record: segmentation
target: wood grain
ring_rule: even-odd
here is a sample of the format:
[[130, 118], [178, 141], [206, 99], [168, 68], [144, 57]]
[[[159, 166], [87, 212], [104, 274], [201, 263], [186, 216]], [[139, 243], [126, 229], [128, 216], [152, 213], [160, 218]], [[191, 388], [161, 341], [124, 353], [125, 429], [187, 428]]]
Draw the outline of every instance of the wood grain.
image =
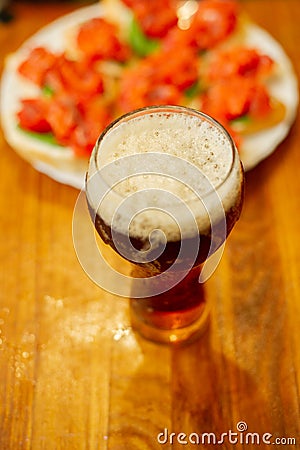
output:
[[[134, 334], [130, 327], [127, 301], [100, 290], [86, 275], [79, 264], [73, 246], [71, 229], [73, 209], [79, 192], [60, 184], [37, 172], [12, 151], [0, 133], [0, 211], [1, 236], [0, 255], [0, 448], [4, 450], [29, 449], [112, 450], [205, 448], [201, 445], [158, 442], [157, 437], [165, 428], [171, 433], [193, 433], [237, 431], [236, 425], [240, 420], [247, 423], [249, 432], [270, 433], [275, 437], [294, 437], [298, 442], [290, 448], [300, 448], [300, 275], [299, 154], [300, 126], [298, 118], [290, 134], [273, 155], [247, 174], [245, 204], [241, 218], [230, 237], [220, 266], [204, 288], [212, 310], [209, 328], [201, 339], [187, 346], [175, 347], [160, 346], [145, 341]], [[241, 4], [255, 20], [281, 42], [299, 72], [300, 11], [298, 0], [244, 0]], [[54, 2], [48, 3], [14, 2], [12, 6], [15, 18], [10, 24], [0, 24], [1, 69], [6, 55], [14, 50], [30, 35], [46, 23], [78, 6], [81, 2]], [[233, 444], [226, 440], [219, 448], [258, 448], [255, 444]]]

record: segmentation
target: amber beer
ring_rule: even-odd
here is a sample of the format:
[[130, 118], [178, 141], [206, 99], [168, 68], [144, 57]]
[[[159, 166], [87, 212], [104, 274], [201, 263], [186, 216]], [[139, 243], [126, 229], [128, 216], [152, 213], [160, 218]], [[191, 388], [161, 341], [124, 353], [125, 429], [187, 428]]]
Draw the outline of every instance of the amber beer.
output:
[[133, 324], [145, 337], [164, 342], [185, 340], [198, 333], [207, 316], [202, 284], [198, 282], [201, 264], [221, 246], [240, 216], [243, 199], [243, 169], [236, 149], [231, 138], [222, 126], [206, 115], [188, 108], [171, 106], [145, 108], [123, 116], [110, 125], [99, 138], [91, 156], [86, 182], [86, 194], [90, 212], [96, 228], [102, 240], [132, 264], [133, 285], [132, 290], [131, 309]]

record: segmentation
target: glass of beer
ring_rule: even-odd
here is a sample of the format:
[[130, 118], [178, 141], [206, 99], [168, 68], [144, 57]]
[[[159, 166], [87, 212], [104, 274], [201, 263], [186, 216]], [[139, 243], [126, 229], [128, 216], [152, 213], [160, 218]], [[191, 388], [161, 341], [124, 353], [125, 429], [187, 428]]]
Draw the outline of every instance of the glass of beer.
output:
[[100, 136], [91, 155], [86, 181], [86, 197], [92, 219], [100, 238], [125, 260], [131, 263], [131, 282], [130, 305], [132, 325], [143, 336], [154, 341], [167, 343], [191, 340], [198, 336], [203, 330], [209, 314], [203, 287], [205, 265], [222, 246], [240, 215], [243, 201], [244, 172], [233, 140], [224, 128], [212, 118], [196, 110], [177, 106], [152, 106], [131, 112], [119, 118], [108, 126]]

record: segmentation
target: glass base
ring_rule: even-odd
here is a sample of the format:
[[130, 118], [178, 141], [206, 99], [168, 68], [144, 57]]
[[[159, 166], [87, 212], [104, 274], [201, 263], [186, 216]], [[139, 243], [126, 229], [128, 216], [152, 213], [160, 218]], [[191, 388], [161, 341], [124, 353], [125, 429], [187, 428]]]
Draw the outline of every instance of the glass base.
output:
[[131, 324], [134, 331], [138, 332], [143, 337], [149, 340], [159, 343], [166, 344], [189, 343], [201, 337], [207, 328], [210, 316], [208, 304], [206, 303], [203, 304], [203, 309], [199, 317], [192, 322], [181, 327], [168, 329], [166, 328], [158, 327], [144, 320], [138, 312], [134, 305], [135, 305], [136, 300], [131, 300], [130, 305]]

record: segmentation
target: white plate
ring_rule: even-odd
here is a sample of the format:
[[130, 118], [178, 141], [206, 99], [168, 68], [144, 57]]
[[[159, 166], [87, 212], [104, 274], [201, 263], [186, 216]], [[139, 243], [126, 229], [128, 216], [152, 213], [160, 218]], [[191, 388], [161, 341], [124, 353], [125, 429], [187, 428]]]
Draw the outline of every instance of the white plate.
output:
[[261, 132], [246, 137], [243, 141], [242, 147], [240, 150], [240, 155], [246, 170], [250, 170], [260, 162], [271, 154], [287, 135], [296, 117], [299, 99], [298, 86], [297, 78], [294, 71], [292, 64], [281, 45], [268, 33], [258, 26], [252, 24], [247, 28], [246, 37], [246, 43], [250, 46], [258, 48], [276, 61], [279, 69], [279, 74], [268, 84], [271, 95], [282, 102], [286, 108], [286, 114], [284, 120], [279, 124]]
[[[53, 51], [60, 51], [64, 49], [66, 32], [72, 27], [91, 18], [103, 16], [103, 9], [99, 3], [77, 10], [56, 20], [42, 29], [25, 42], [16, 52], [8, 57], [2, 77], [0, 96], [1, 101], [0, 110], [3, 130], [7, 141], [21, 156], [32, 164], [37, 170], [46, 174], [59, 182], [81, 189], [83, 185], [88, 162], [84, 159], [74, 158], [72, 150], [68, 148], [54, 147], [49, 152], [49, 146], [24, 134], [16, 129], [15, 115], [20, 106], [20, 99], [33, 95], [37, 89], [17, 74], [17, 67], [33, 47], [44, 46]], [[280, 75], [273, 80], [270, 86], [271, 94], [286, 105], [286, 117], [281, 123], [262, 132], [257, 133], [244, 139], [240, 153], [245, 169], [249, 170], [257, 165], [262, 160], [271, 154], [282, 140], [286, 137], [295, 118], [298, 104], [298, 89], [297, 80], [291, 62], [280, 44], [265, 31], [254, 24], [250, 24], [247, 28], [246, 35], [246, 43], [250, 46], [260, 49], [276, 61], [280, 70]]]

